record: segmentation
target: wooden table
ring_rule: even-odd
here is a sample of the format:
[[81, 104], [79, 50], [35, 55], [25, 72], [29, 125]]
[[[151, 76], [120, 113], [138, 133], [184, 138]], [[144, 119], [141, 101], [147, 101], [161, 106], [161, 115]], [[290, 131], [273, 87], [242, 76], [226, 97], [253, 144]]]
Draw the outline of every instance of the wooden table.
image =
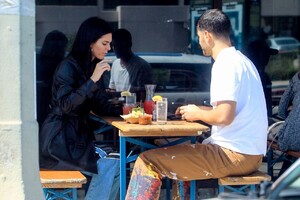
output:
[[167, 145], [173, 145], [190, 140], [196, 136], [198, 136], [205, 132], [209, 130], [209, 127], [198, 123], [191, 122], [187, 122], [182, 120], [176, 121], [169, 121], [164, 125], [158, 125], [154, 122], [150, 125], [129, 124], [124, 121], [114, 121], [109, 118], [104, 117], [103, 119], [109, 123], [110, 123], [119, 130], [120, 152], [120, 200], [125, 199], [126, 191], [126, 163], [132, 162], [136, 159], [138, 155], [126, 155], [126, 142], [137, 145], [141, 146], [142, 150], [147, 149], [158, 148], [154, 144], [150, 144], [140, 139], [150, 137], [180, 137], [180, 139], [172, 142]]

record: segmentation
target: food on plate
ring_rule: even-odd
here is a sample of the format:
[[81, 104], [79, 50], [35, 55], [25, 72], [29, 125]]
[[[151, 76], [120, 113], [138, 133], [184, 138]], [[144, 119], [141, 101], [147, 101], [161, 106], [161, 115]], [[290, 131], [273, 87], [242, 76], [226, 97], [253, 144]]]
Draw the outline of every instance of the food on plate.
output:
[[148, 114], [143, 114], [139, 116], [139, 124], [144, 125], [152, 124], [152, 115]]
[[138, 124], [139, 122], [139, 118], [130, 117], [130, 118], [125, 119], [126, 122], [132, 124]]
[[132, 113], [130, 113], [126, 115], [121, 115], [121, 116], [126, 122], [134, 124], [138, 124], [139, 122], [139, 116], [143, 114], [144, 112], [143, 108], [139, 107], [135, 107], [137, 108], [133, 108], [131, 112]]

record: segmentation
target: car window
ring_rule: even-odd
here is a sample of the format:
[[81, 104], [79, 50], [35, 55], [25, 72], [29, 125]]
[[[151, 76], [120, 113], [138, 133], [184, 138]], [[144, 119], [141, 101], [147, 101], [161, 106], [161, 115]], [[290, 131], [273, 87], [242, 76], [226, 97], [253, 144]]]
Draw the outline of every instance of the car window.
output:
[[279, 45], [284, 45], [293, 44], [297, 44], [297, 41], [292, 39], [284, 39], [282, 40], [278, 40], [275, 42]]
[[289, 185], [289, 186], [285, 188], [281, 191], [280, 190], [279, 197], [282, 199], [299, 199], [300, 197], [300, 177], [299, 177], [294, 181]]

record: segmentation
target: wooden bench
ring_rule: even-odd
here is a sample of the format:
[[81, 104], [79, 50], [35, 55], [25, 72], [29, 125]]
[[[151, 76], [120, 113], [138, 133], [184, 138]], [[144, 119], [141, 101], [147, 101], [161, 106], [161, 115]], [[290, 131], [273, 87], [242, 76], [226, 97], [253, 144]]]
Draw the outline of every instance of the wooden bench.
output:
[[[225, 192], [225, 189], [230, 190], [228, 191], [240, 194], [245, 194], [245, 196], [248, 192], [248, 188], [251, 191], [255, 192], [256, 190], [256, 186], [260, 184], [261, 182], [265, 181], [269, 181], [271, 180], [271, 176], [270, 176], [266, 173], [264, 173], [260, 171], [255, 172], [248, 175], [238, 176], [231, 176], [220, 178], [218, 180], [219, 189], [218, 187], [218, 193], [221, 193]], [[191, 184], [190, 191], [190, 198], [191, 200], [195, 200], [197, 199], [196, 184], [196, 180], [192, 180], [190, 186]], [[182, 194], [182, 190], [184, 192], [183, 185], [180, 180], [179, 185], [179, 191], [180, 195], [184, 200], [184, 194]]]
[[[288, 151], [284, 152], [281, 150], [279, 148], [278, 144], [275, 142], [268, 141], [268, 146], [267, 159], [268, 173], [272, 178], [272, 180], [276, 179], [275, 175], [274, 177], [274, 167], [276, 163], [282, 162], [285, 160], [291, 160], [287, 156], [294, 158], [296, 158], [290, 161], [293, 162], [298, 158], [300, 157], [300, 152], [294, 151]], [[274, 154], [275, 150], [277, 153], [276, 157], [275, 155], [274, 157], [275, 152]]]
[[[261, 182], [266, 181], [271, 181], [271, 176], [267, 174], [260, 171], [257, 171], [253, 173], [248, 175], [242, 176], [231, 176], [220, 178], [218, 179], [219, 189], [219, 193], [221, 193], [225, 191], [225, 188], [228, 189], [233, 192], [243, 194], [247, 194], [247, 190], [249, 187], [250, 191], [256, 192], [256, 185], [259, 185]], [[236, 187], [236, 186], [240, 186], [241, 187]]]
[[40, 178], [41, 182], [44, 192], [46, 200], [53, 200], [61, 198], [67, 200], [77, 200], [77, 188], [82, 188], [82, 185], [86, 183], [87, 181], [86, 177], [79, 171], [57, 171], [45, 170], [41, 170], [40, 173]]

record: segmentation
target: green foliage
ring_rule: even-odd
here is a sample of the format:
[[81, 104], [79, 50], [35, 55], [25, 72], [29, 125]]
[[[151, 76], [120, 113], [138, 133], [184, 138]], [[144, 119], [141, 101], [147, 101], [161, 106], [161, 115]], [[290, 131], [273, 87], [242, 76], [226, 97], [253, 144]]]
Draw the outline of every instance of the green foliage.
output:
[[271, 57], [267, 67], [266, 68], [266, 72], [270, 77], [272, 81], [281, 80], [289, 80], [298, 70], [294, 65], [294, 61], [297, 57], [297, 54], [295, 53], [287, 53], [283, 54], [279, 54]]

